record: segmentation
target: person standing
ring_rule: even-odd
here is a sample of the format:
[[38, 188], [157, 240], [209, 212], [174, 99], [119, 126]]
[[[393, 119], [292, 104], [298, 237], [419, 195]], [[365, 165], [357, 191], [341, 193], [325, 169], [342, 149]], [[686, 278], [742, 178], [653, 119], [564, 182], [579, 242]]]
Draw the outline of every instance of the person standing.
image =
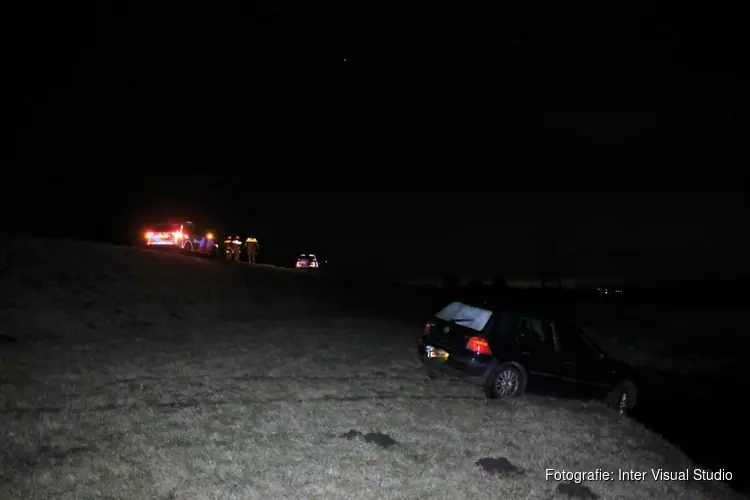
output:
[[249, 236], [246, 241], [246, 249], [248, 256], [248, 263], [256, 263], [258, 248], [259, 250], [259, 244], [256, 238]]
[[225, 256], [228, 261], [232, 260], [232, 237], [228, 235], [224, 241], [224, 246]]
[[232, 242], [232, 260], [236, 262], [240, 262], [241, 245], [242, 245], [239, 234], [235, 236]]

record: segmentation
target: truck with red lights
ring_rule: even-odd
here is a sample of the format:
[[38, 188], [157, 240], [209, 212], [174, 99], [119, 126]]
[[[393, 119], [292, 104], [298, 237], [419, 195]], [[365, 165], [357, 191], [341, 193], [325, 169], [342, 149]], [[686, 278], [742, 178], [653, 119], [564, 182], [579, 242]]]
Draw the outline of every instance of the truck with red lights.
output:
[[200, 229], [191, 221], [184, 221], [186, 222], [160, 224], [148, 229], [144, 233], [144, 237], [145, 245], [150, 248], [175, 248], [189, 254], [200, 254], [214, 256], [218, 254], [219, 247], [215, 240], [214, 231]]

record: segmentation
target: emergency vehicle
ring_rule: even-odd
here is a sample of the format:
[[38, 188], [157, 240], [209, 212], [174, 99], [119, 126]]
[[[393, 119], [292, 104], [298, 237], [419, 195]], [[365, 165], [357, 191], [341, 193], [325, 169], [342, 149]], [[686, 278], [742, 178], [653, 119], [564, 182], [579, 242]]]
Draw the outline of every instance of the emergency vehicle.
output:
[[201, 230], [191, 221], [184, 221], [184, 222], [160, 224], [146, 230], [144, 234], [145, 243], [147, 247], [162, 248], [174, 248], [179, 249], [187, 253], [194, 253], [212, 256], [217, 255], [219, 247], [215, 240], [215, 234], [210, 230]]

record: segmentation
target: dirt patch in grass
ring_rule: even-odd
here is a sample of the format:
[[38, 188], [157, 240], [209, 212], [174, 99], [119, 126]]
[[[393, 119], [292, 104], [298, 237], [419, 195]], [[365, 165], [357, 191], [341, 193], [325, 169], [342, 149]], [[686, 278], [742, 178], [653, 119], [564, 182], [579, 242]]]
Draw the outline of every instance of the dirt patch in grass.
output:
[[345, 438], [350, 440], [360, 438], [366, 442], [373, 443], [381, 447], [387, 448], [398, 443], [389, 435], [377, 432], [372, 432], [364, 434], [355, 430], [351, 430], [339, 437]]
[[477, 461], [476, 465], [480, 467], [489, 473], [499, 475], [523, 473], [520, 469], [511, 463], [507, 458], [501, 457], [493, 458], [489, 457], [487, 458], [483, 458]]

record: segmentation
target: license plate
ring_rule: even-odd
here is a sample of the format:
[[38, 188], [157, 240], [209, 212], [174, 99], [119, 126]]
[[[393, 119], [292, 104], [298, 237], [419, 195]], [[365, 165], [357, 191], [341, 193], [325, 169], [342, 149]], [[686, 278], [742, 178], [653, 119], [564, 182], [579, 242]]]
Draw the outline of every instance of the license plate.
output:
[[446, 359], [450, 356], [445, 350], [439, 349], [429, 345], [425, 347], [426, 351], [427, 358], [434, 359]]

